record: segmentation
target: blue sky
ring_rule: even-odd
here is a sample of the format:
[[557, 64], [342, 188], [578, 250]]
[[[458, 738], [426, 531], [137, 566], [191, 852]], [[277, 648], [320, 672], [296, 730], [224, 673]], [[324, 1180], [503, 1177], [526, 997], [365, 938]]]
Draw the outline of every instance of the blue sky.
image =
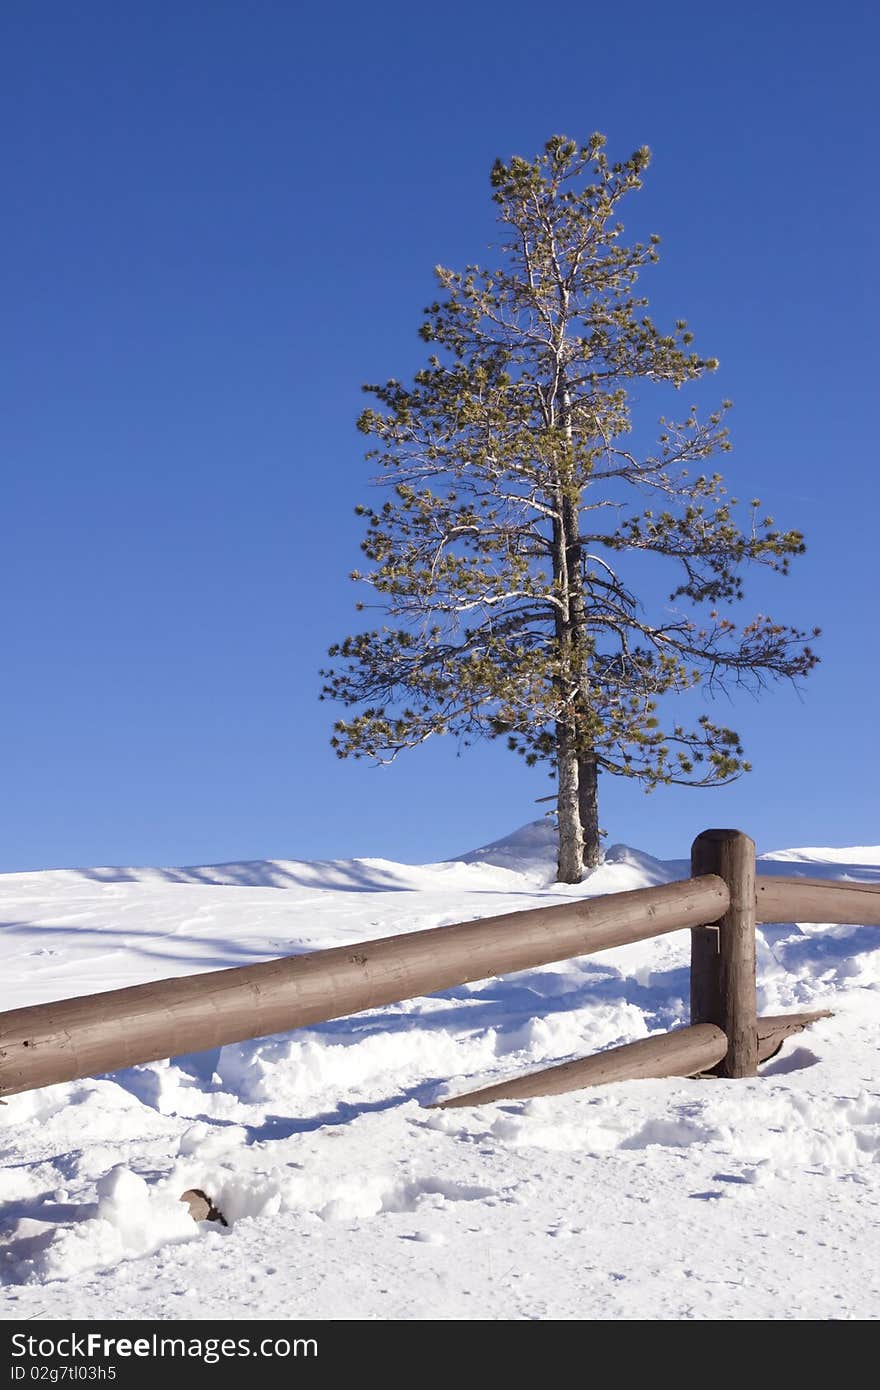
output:
[[745, 604], [824, 631], [821, 666], [799, 696], [787, 689], [711, 711], [741, 730], [756, 772], [725, 791], [659, 790], [604, 779], [601, 812], [610, 840], [681, 855], [704, 825], [739, 825], [766, 847], [877, 842], [876, 560], [880, 489], [876, 464], [877, 331], [876, 10], [867, 4], [629, 5], [621, 21], [611, 7], [569, 6], [556, 18], [528, 3], [338, 6], [163, 0], [148, 4], [6, 4], [0, 22], [2, 366], [0, 377], [3, 680], [0, 689], [0, 870], [107, 863], [189, 863], [265, 857], [439, 859], [498, 836], [539, 814], [550, 783], [498, 746], [465, 752], [439, 742], [382, 770], [336, 760], [328, 744], [333, 709], [316, 700], [325, 648], [359, 623], [348, 573], [359, 561], [355, 502], [371, 500], [356, 421], [363, 381], [408, 376], [421, 364], [420, 309], [433, 295], [432, 265], [490, 260], [494, 229], [487, 174], [496, 155], [534, 154], [550, 134], [604, 131], [615, 156], [647, 143], [655, 153], [645, 190], [629, 202], [627, 230], [661, 234], [663, 262], [644, 283], [657, 321], [687, 317], [700, 351], [720, 357], [716, 393], [733, 398], [733, 451], [719, 462], [738, 496], [761, 496], [778, 521], [805, 530], [809, 549], [788, 580], [753, 585]]

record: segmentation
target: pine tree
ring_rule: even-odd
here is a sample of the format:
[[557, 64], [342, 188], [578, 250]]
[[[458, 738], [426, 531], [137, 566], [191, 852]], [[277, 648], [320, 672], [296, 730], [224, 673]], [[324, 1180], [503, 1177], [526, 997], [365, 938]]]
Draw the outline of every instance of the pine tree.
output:
[[[432, 353], [409, 387], [394, 379], [364, 388], [377, 402], [359, 417], [387, 495], [382, 505], [357, 507], [367, 526], [362, 549], [371, 568], [351, 576], [371, 586], [389, 622], [333, 645], [323, 694], [357, 710], [335, 725], [336, 753], [385, 761], [437, 734], [501, 737], [530, 764], [547, 763], [557, 779], [558, 878], [573, 883], [600, 861], [597, 782], [600, 772], [638, 779], [648, 789], [672, 781], [704, 786], [725, 784], [749, 769], [738, 734], [702, 714], [691, 729], [667, 716], [668, 696], [702, 684], [710, 692], [806, 675], [817, 661], [804, 633], [759, 614], [741, 628], [729, 617], [750, 562], [784, 574], [805, 545], [800, 531], [779, 529], [754, 500], [737, 521], [738, 504], [706, 461], [730, 447], [725, 419], [729, 401], [703, 419], [693, 407], [677, 421], [660, 416], [659, 436], [647, 452], [633, 446], [632, 390], [648, 383], [679, 389], [717, 368], [717, 361], [696, 355], [684, 320], [666, 334], [656, 328], [634, 286], [643, 270], [658, 259], [658, 237], [626, 245], [618, 217], [621, 200], [640, 187], [651, 153], [643, 147], [624, 162], [610, 164], [598, 133], [583, 146], [557, 135], [534, 160], [495, 161], [490, 180], [504, 238], [496, 268], [436, 269], [442, 296], [425, 310], [420, 335]], [[637, 595], [632, 574], [646, 554], [671, 572]]]

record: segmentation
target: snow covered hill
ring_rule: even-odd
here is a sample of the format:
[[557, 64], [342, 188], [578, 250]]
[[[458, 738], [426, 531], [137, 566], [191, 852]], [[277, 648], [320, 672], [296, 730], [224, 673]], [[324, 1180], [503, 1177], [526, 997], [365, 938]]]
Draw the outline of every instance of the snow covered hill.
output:
[[[307, 1030], [15, 1096], [0, 1111], [0, 1298], [5, 1318], [494, 1318], [677, 1319], [876, 1318], [880, 1313], [876, 1254], [880, 1213], [880, 928], [789, 925], [763, 928], [758, 939], [761, 1011], [830, 1007], [835, 1015], [790, 1042], [754, 1082], [646, 1080], [550, 1099], [444, 1112], [424, 1108], [429, 1099], [687, 1022], [687, 932], [401, 1004]], [[375, 859], [326, 862], [272, 861], [177, 869], [98, 868], [0, 876], [0, 924], [4, 964], [1, 1009], [661, 882], [687, 875], [687, 866], [616, 845], [587, 883], [574, 888], [553, 883], [553, 831], [542, 821], [448, 863], [413, 867]], [[783, 850], [762, 857], [761, 871], [880, 882], [880, 848]], [[209, 1192], [231, 1224], [194, 1223], [178, 1197], [192, 1186]]]

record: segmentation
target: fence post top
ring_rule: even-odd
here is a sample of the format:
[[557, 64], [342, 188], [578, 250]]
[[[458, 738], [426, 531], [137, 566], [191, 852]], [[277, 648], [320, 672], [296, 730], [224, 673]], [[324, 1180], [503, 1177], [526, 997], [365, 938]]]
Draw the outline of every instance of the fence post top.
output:
[[693, 843], [694, 846], [705, 842], [716, 843], [737, 840], [744, 841], [753, 846], [755, 842], [743, 831], [730, 828], [711, 828], [700, 832], [696, 837]]

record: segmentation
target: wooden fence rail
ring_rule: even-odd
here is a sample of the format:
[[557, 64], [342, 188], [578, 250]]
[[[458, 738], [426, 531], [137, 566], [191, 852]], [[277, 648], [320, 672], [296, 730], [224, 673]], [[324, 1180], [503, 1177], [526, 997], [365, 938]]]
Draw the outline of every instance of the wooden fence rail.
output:
[[830, 882], [806, 877], [759, 875], [757, 879], [757, 923], [762, 924], [782, 922], [851, 924], [856, 925], [880, 925], [880, 884]]
[[[0, 1096], [306, 1026], [486, 978], [526, 969], [687, 928], [693, 930], [694, 1038], [710, 1042], [715, 1064], [731, 1077], [753, 1073], [758, 1057], [760, 1024], [775, 1025], [775, 1036], [785, 1036], [785, 1021], [754, 1019], [754, 923], [787, 920], [880, 923], [880, 888], [793, 878], [754, 877], [754, 846], [738, 831], [710, 831], [695, 841], [692, 878], [675, 883], [537, 908], [240, 967], [160, 981], [0, 1013]], [[668, 1075], [670, 1062], [688, 1051], [688, 1042], [672, 1033], [656, 1040]], [[705, 1047], [696, 1069], [704, 1070]], [[718, 1031], [727, 1041], [722, 1055]]]
[[720, 878], [707, 877], [518, 912], [239, 967], [165, 980], [0, 1013], [0, 1096], [309, 1025], [493, 976], [526, 969], [715, 920], [727, 909], [728, 889]]

